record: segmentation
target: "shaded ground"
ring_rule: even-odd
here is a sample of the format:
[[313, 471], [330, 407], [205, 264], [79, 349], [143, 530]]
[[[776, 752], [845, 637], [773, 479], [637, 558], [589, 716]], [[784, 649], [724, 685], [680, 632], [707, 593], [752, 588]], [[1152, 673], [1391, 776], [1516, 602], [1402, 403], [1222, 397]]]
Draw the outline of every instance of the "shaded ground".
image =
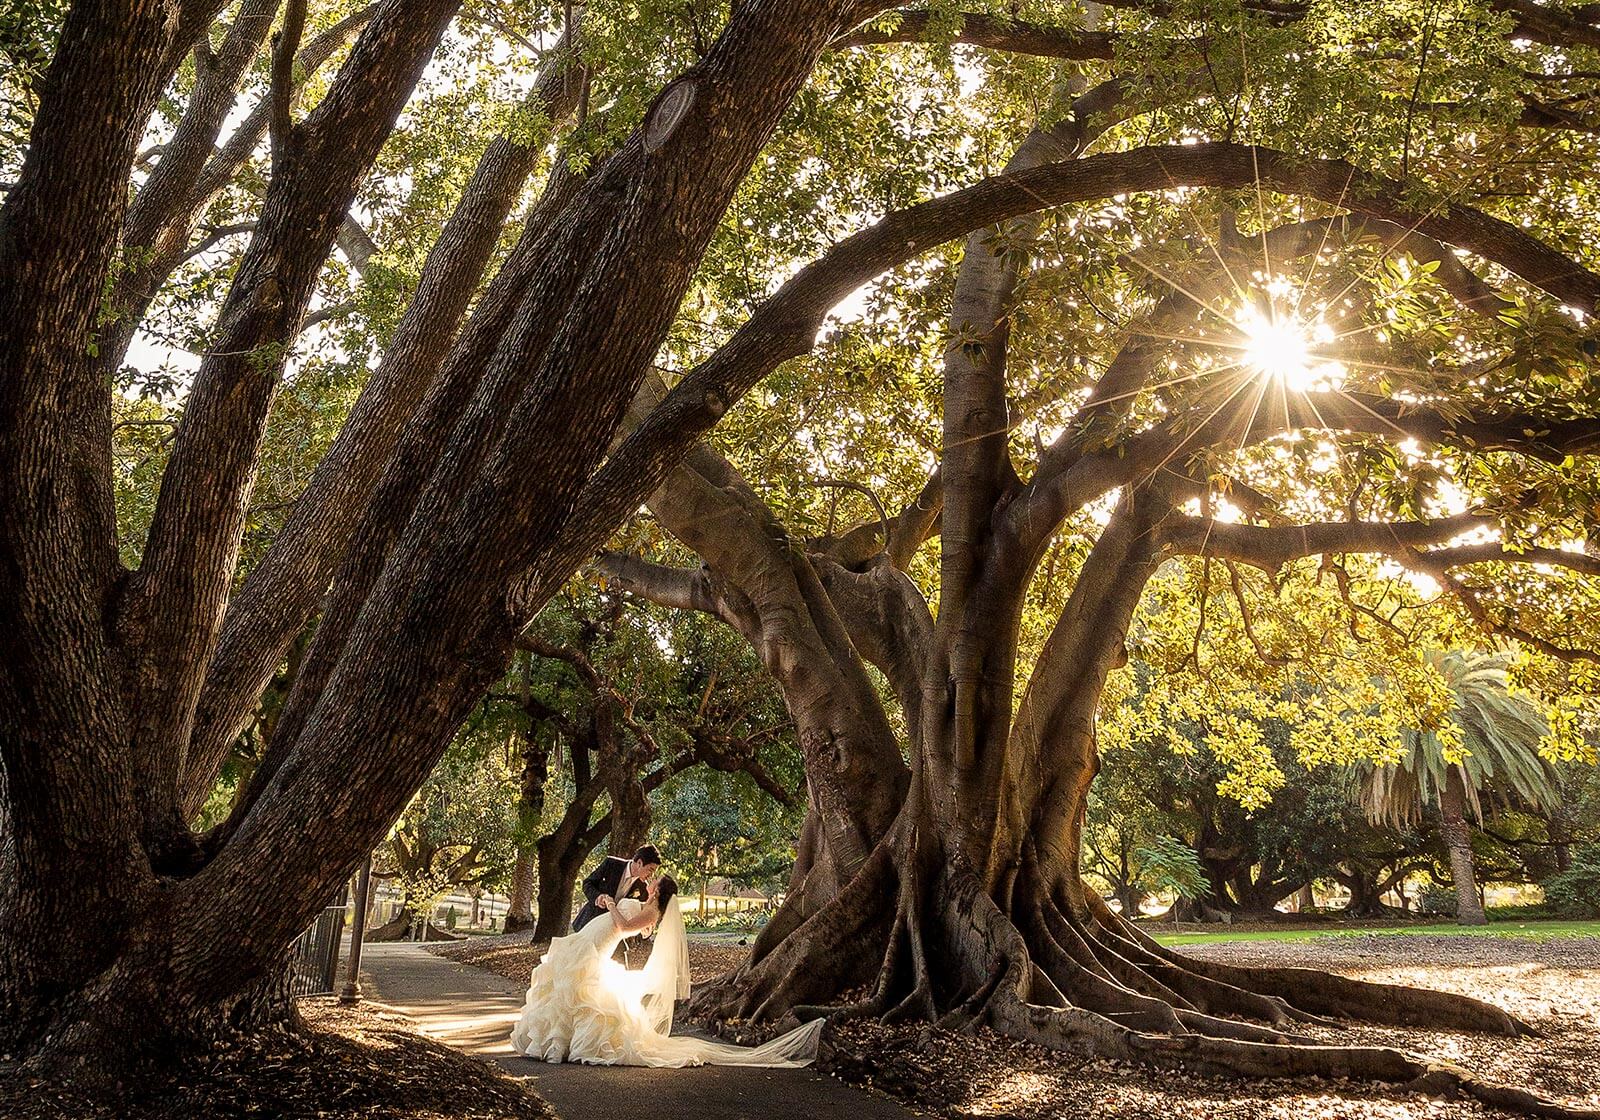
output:
[[[950, 1117], [980, 1117], [1204, 1120], [1313, 1117], [1331, 1120], [1411, 1120], [1510, 1116], [1468, 1101], [1440, 1101], [1345, 1083], [1210, 1079], [1049, 1052], [982, 1032], [976, 1038], [861, 1023], [842, 1032], [828, 1068], [838, 1077], [888, 1092], [924, 1111]], [[1398, 1046], [1455, 1061], [1491, 1078], [1522, 1084], [1577, 1105], [1600, 1107], [1595, 1074], [1600, 1060], [1600, 938], [1535, 939], [1373, 935], [1290, 942], [1240, 942], [1186, 947], [1184, 951], [1228, 963], [1290, 965], [1324, 968], [1362, 979], [1427, 985], [1490, 1000], [1531, 1021], [1546, 1037], [1516, 1041], [1480, 1035], [1353, 1026], [1339, 1031], [1317, 1031], [1329, 1041]]]
[[83, 1099], [67, 1087], [39, 1084], [0, 1071], [0, 1115], [10, 1120], [215, 1120], [290, 1117], [353, 1120], [553, 1120], [555, 1113], [534, 1092], [497, 1074], [491, 1067], [417, 1034], [408, 1019], [369, 1008], [343, 1009], [327, 997], [302, 1002], [309, 1030], [303, 1035], [253, 1035], [208, 1058], [182, 1063], [164, 1081], [142, 1081], [113, 1105]]

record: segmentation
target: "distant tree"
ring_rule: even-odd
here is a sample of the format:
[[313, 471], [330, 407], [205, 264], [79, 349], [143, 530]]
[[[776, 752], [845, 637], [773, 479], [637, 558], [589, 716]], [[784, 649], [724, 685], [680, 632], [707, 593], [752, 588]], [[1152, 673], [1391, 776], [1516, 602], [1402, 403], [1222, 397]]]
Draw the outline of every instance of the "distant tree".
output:
[[687, 772], [668, 783], [659, 796], [652, 838], [687, 890], [703, 890], [711, 878], [725, 878], [740, 887], [754, 887], [769, 891], [781, 890], [795, 860], [794, 842], [802, 820], [798, 801], [779, 804], [746, 777], [701, 769]]
[[[1200, 920], [1234, 915], [1253, 918], [1272, 917], [1277, 904], [1320, 878], [1337, 876], [1359, 838], [1354, 834], [1369, 828], [1352, 802], [1340, 767], [1303, 761], [1293, 743], [1292, 728], [1278, 717], [1260, 719], [1255, 743], [1262, 755], [1242, 782], [1239, 756], [1229, 757], [1211, 717], [1203, 709], [1186, 718], [1164, 721], [1160, 735], [1145, 735], [1103, 752], [1102, 770], [1091, 793], [1085, 843], [1091, 866], [1111, 882], [1123, 881], [1120, 866], [1134, 867], [1133, 852], [1160, 834], [1181, 838], [1194, 852], [1203, 875], [1204, 887], [1179, 901], [1179, 910]], [[1143, 726], [1155, 670], [1145, 662], [1134, 662], [1131, 675], [1135, 682], [1113, 721]], [[1108, 860], [1107, 842], [1121, 854]], [[1265, 702], [1278, 699], [1267, 690]]]
[[[627, 855], [654, 835], [652, 803], [676, 777], [697, 766], [744, 776], [747, 784], [725, 787], [765, 802], [769, 819], [771, 804], [793, 805], [793, 739], [775, 692], [744, 649], [725, 639], [718, 641], [706, 621], [667, 614], [575, 582], [519, 638], [520, 651], [511, 674], [487, 703], [510, 713], [510, 728], [520, 758], [519, 836], [509, 928], [532, 928], [535, 942], [564, 933], [573, 911], [574, 886], [584, 866], [599, 849]], [[769, 767], [775, 762], [785, 776], [781, 783]]]
[[370, 931], [371, 940], [398, 940], [421, 923], [429, 926], [428, 937], [453, 937], [432, 924], [433, 905], [449, 893], [496, 885], [508, 875], [513, 857], [512, 788], [503, 753], [471, 724], [455, 741], [399, 819], [374, 859], [374, 872], [400, 889], [402, 908], [389, 922]]
[[1558, 774], [1538, 751], [1549, 730], [1539, 707], [1526, 696], [1509, 691], [1505, 656], [1495, 654], [1448, 652], [1428, 655], [1427, 659], [1454, 697], [1454, 721], [1433, 730], [1402, 729], [1400, 757], [1392, 764], [1360, 764], [1359, 799], [1371, 820], [1401, 828], [1418, 823], [1426, 807], [1438, 809], [1441, 835], [1456, 892], [1458, 921], [1465, 926], [1487, 923], [1474, 868], [1469, 820], [1483, 824], [1485, 798], [1496, 797], [1548, 811], [1557, 804]]
[[1547, 903], [1554, 912], [1564, 916], [1582, 918], [1600, 918], [1600, 844], [1588, 843], [1576, 847], [1567, 868], [1545, 880], [1543, 884]]

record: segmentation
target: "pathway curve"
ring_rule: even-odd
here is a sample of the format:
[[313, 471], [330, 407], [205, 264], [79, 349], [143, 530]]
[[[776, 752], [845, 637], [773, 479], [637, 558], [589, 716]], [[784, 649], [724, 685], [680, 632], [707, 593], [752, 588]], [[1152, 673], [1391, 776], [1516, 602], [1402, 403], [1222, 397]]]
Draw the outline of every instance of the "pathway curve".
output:
[[414, 1019], [423, 1033], [494, 1064], [512, 1076], [527, 1079], [564, 1120], [614, 1120], [628, 1108], [655, 1120], [884, 1120], [911, 1120], [912, 1114], [887, 1098], [865, 1093], [809, 1069], [761, 1069], [710, 1066], [681, 1069], [650, 1069], [542, 1063], [514, 1053], [507, 1038], [522, 1004], [523, 986], [488, 971], [442, 958], [413, 943], [374, 943], [363, 947], [363, 986], [366, 995]]

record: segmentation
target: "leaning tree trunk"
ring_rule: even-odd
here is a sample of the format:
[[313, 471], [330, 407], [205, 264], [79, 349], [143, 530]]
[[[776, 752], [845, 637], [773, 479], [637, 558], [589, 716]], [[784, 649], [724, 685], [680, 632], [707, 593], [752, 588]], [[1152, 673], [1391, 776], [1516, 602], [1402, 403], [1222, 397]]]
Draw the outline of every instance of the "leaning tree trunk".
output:
[[1488, 920], [1479, 894], [1471, 847], [1470, 829], [1465, 816], [1466, 790], [1460, 767], [1452, 765], [1447, 768], [1446, 779], [1439, 795], [1441, 821], [1440, 830], [1451, 868], [1452, 878], [1457, 900], [1457, 918], [1460, 925], [1486, 925]]

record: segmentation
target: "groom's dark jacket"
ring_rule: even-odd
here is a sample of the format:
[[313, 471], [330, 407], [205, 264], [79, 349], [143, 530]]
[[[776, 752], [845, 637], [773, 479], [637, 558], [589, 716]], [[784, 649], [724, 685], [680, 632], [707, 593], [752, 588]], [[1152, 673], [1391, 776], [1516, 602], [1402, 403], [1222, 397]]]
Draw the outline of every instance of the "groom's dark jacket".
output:
[[[571, 925], [574, 933], [604, 911], [595, 902], [600, 895], [611, 895], [615, 898], [617, 889], [632, 859], [608, 855], [601, 863], [582, 883], [582, 888], [587, 901], [574, 918]], [[644, 881], [636, 879], [630, 887], [627, 897], [643, 900], [649, 896]]]

